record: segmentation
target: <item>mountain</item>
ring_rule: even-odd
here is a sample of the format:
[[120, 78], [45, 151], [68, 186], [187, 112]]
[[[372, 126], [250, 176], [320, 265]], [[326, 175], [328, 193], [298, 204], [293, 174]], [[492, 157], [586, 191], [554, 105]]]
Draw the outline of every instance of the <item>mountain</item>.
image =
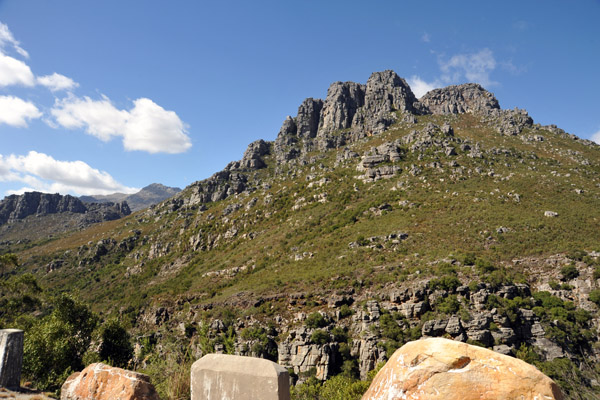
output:
[[94, 195], [82, 196], [79, 198], [81, 201], [90, 203], [95, 202], [99, 203], [110, 202], [119, 202], [126, 201], [129, 205], [132, 211], [135, 212], [150, 206], [156, 204], [173, 196], [181, 191], [181, 188], [171, 187], [156, 183], [154, 183], [142, 188], [139, 192], [130, 195], [121, 193], [116, 193], [108, 195]]
[[96, 223], [118, 219], [131, 214], [131, 210], [126, 202], [116, 203], [109, 202], [105, 203], [84, 203], [79, 199], [69, 195], [51, 194], [36, 192], [27, 192], [21, 195], [10, 195], [0, 201], [0, 239], [4, 239], [6, 245], [15, 242], [29, 242], [53, 236], [57, 234], [76, 229], [83, 229]]
[[569, 399], [595, 399], [600, 395], [600, 375], [594, 366], [600, 361], [599, 315], [600, 295], [600, 231], [596, 228], [600, 215], [600, 147], [551, 125], [537, 125], [524, 109], [504, 110], [494, 95], [475, 83], [433, 90], [417, 100], [405, 80], [392, 71], [373, 73], [366, 83], [336, 82], [330, 86], [325, 100], [308, 98], [299, 106], [297, 116], [285, 118], [276, 140], [251, 142], [242, 158], [205, 180], [194, 182], [176, 195], [134, 215], [27, 248], [13, 247], [22, 263], [10, 273], [32, 272], [48, 292], [75, 292], [106, 319], [117, 317], [130, 328], [139, 350], [133, 364], [151, 375], [160, 392], [176, 377], [180, 367], [208, 352], [224, 352], [272, 358], [291, 370], [298, 383], [295, 399], [322, 379], [363, 379], [401, 344], [423, 336], [442, 336], [483, 346], [524, 359], [555, 379]]

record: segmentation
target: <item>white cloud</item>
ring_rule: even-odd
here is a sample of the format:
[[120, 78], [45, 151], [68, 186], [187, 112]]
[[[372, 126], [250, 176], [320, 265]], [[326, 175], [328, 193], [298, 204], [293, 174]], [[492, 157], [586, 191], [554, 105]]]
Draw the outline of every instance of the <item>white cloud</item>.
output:
[[589, 139], [593, 141], [596, 142], [594, 143], [600, 144], [600, 130], [590, 136], [592, 137]]
[[141, 98], [134, 101], [135, 107], [129, 112], [129, 118], [126, 124], [123, 137], [123, 142], [126, 150], [135, 150], [146, 151], [150, 153], [166, 152], [169, 153], [180, 153], [185, 151], [191, 147], [191, 143], [190, 139], [186, 134], [184, 123], [180, 119], [175, 112], [165, 110], [151, 100], [146, 98]]
[[14, 96], [0, 96], [0, 124], [5, 124], [18, 127], [27, 127], [27, 121], [33, 119], [39, 118], [43, 115], [34, 104]]
[[20, 43], [14, 38], [7, 25], [0, 22], [0, 87], [14, 85], [21, 85], [30, 87], [39, 84], [46, 87], [52, 91], [71, 90], [79, 85], [72, 79], [57, 73], [36, 78], [31, 69], [25, 62], [6, 54], [6, 48], [11, 47], [21, 56], [27, 59], [29, 55], [24, 49], [20, 47]]
[[[492, 51], [486, 48], [472, 54], [470, 53], [457, 54], [445, 60], [441, 56], [438, 60], [440, 71], [440, 76], [429, 82], [424, 80], [419, 75], [414, 75], [407, 80], [414, 94], [419, 98], [432, 89], [439, 88], [449, 85], [470, 82], [478, 83], [484, 86], [489, 86], [497, 84], [490, 77], [491, 72], [495, 70], [497, 64]], [[503, 68], [506, 65], [502, 64]]]
[[496, 67], [496, 61], [491, 50], [485, 48], [476, 53], [460, 54], [452, 56], [449, 60], [440, 62], [440, 68], [442, 72], [442, 80], [448, 83], [460, 81], [464, 78], [470, 82], [478, 83], [484, 86], [489, 86], [497, 83], [490, 79], [490, 74]]
[[423, 42], [428, 43], [432, 40], [431, 39], [430, 35], [427, 32], [422, 35], [421, 39]]
[[46, 87], [53, 92], [65, 90], [69, 91], [80, 85], [71, 79], [65, 76], [57, 73], [53, 73], [52, 75], [48, 75], [39, 77], [37, 79], [38, 84]]
[[119, 132], [123, 131], [127, 121], [128, 116], [128, 112], [119, 110], [113, 106], [109, 99], [103, 95], [101, 100], [93, 100], [89, 97], [79, 98], [71, 95], [61, 100], [57, 100], [51, 112], [59, 125], [69, 129], [85, 128], [87, 133], [97, 137], [103, 141], [108, 141], [114, 136], [119, 136]]
[[12, 46], [17, 53], [26, 58], [29, 58], [29, 54], [24, 49], [20, 47], [20, 44], [14, 37], [6, 24], [0, 22], [0, 49], [4, 48], [8, 44]]
[[31, 86], [35, 85], [35, 78], [29, 66], [22, 61], [6, 55], [0, 51], [0, 86], [18, 85]]
[[13, 193], [34, 190], [53, 193], [73, 193], [81, 195], [92, 194], [108, 194], [116, 192], [133, 193], [140, 189], [128, 187], [119, 183], [107, 172], [93, 168], [83, 161], [59, 161], [46, 154], [31, 151], [26, 155], [18, 155], [0, 156], [0, 181], [15, 181], [22, 182], [28, 186]]
[[187, 134], [185, 125], [175, 112], [166, 110], [149, 99], [141, 98], [134, 101], [134, 106], [130, 111], [117, 109], [105, 95], [101, 100], [93, 100], [88, 97], [80, 98], [73, 96], [57, 101], [51, 112], [58, 124], [69, 129], [84, 128], [88, 134], [95, 136], [104, 141], [109, 141], [112, 137], [121, 136], [125, 149], [132, 151], [136, 150], [157, 153], [161, 152], [174, 154], [183, 152], [191, 147], [191, 140]]
[[419, 98], [431, 90], [444, 86], [439, 81], [429, 82], [424, 81], [418, 75], [414, 75], [408, 79], [408, 83], [416, 97]]

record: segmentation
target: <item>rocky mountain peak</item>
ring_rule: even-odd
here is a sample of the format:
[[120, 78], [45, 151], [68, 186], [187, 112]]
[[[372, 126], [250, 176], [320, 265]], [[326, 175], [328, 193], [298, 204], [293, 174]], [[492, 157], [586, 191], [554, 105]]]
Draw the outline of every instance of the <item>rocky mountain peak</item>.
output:
[[[391, 70], [373, 72], [365, 84], [338, 81], [331, 84], [325, 100], [308, 98], [301, 103], [295, 117], [287, 116], [273, 144], [262, 141], [251, 142], [241, 161], [231, 162], [223, 171], [202, 182], [196, 182], [198, 196], [194, 195], [193, 203], [220, 200], [246, 189], [246, 172], [262, 168], [266, 165], [263, 157], [272, 153], [278, 164], [292, 163], [305, 164], [307, 154], [316, 150], [322, 151], [333, 148], [340, 148], [374, 134], [380, 133], [400, 120], [412, 125], [417, 122], [417, 115], [473, 113], [486, 117], [486, 121], [504, 135], [515, 135], [534, 123], [524, 110], [509, 111], [501, 109], [495, 96], [479, 85], [473, 83], [451, 86], [431, 91], [418, 100], [405, 80]], [[445, 151], [453, 152], [449, 146]]]
[[444, 114], [473, 113], [483, 115], [488, 115], [493, 110], [500, 109], [499, 103], [492, 93], [489, 92], [478, 84], [471, 83], [449, 86], [444, 88], [431, 90], [422, 97], [420, 101], [428, 110], [431, 114]]

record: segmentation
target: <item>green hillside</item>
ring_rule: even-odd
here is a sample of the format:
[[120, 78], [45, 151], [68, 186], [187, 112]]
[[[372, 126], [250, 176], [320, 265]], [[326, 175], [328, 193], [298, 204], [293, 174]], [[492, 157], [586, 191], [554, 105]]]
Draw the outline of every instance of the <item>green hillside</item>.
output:
[[[0, 320], [34, 327], [36, 321], [15, 317], [19, 312], [37, 310], [42, 316], [53, 310], [52, 296], [65, 292], [84, 302], [105, 322], [117, 316], [139, 346], [131, 366], [151, 374], [164, 397], [176, 398], [179, 388], [172, 383], [190, 361], [208, 352], [219, 351], [271, 358], [290, 368], [298, 380], [295, 398], [310, 398], [310, 390], [327, 390], [318, 381], [366, 378], [368, 372], [404, 342], [424, 335], [449, 337], [489, 347], [527, 360], [558, 381], [569, 398], [597, 398], [600, 392], [594, 360], [598, 360], [598, 312], [600, 257], [600, 147], [553, 127], [534, 124], [521, 110], [507, 111], [495, 107], [488, 91], [475, 92], [488, 103], [467, 97], [474, 87], [453, 87], [415, 102], [409, 87], [394, 79], [377, 87], [370, 78], [355, 108], [348, 105], [354, 92], [331, 88], [322, 108], [319, 129], [302, 135], [300, 127], [310, 113], [304, 102], [296, 118], [287, 120], [276, 142], [254, 142], [241, 160], [205, 181], [193, 183], [171, 199], [125, 218], [38, 242], [6, 245], [4, 250], [17, 253], [20, 263], [2, 277], [6, 286], [24, 273], [32, 273], [43, 290], [32, 307], [0, 314]], [[285, 352], [300, 344], [322, 355], [316, 365], [298, 364]], [[464, 112], [444, 106], [458, 101]], [[403, 90], [405, 103], [398, 104], [399, 88]], [[5, 289], [0, 300], [7, 302], [11, 292]], [[340, 110], [354, 113], [349, 123]], [[452, 90], [464, 91], [454, 98]]]

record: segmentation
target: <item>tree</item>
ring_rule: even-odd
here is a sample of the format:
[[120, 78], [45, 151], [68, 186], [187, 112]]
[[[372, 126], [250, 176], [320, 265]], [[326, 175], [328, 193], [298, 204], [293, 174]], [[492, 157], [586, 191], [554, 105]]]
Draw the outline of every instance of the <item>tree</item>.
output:
[[54, 309], [51, 314], [44, 318], [25, 335], [23, 372], [25, 377], [35, 383], [39, 389], [48, 390], [58, 390], [69, 374], [83, 368], [82, 358], [90, 344], [92, 333], [97, 324], [97, 316], [84, 304], [79, 302], [68, 296], [63, 295], [54, 300]]
[[11, 266], [18, 266], [18, 259], [16, 255], [12, 253], [5, 253], [7, 254], [0, 255], [0, 276], [4, 275], [4, 272], [5, 274], [7, 268]]
[[99, 353], [100, 359], [107, 362], [112, 366], [124, 368], [127, 367], [128, 363], [133, 357], [133, 348], [130, 342], [130, 336], [124, 327], [120, 323], [117, 319], [113, 319], [108, 321], [102, 326], [100, 336], [101, 343]]

